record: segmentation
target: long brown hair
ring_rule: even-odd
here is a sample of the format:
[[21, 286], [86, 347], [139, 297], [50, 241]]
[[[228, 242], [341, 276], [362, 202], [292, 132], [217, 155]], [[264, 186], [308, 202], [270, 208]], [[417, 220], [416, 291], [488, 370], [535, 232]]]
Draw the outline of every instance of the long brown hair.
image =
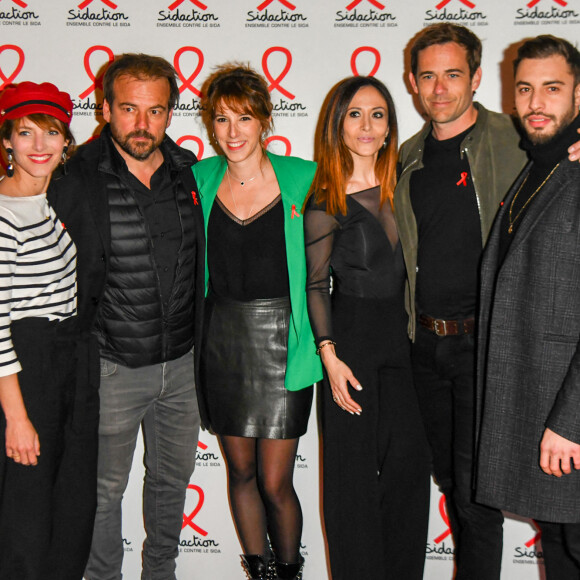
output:
[[313, 195], [317, 203], [325, 202], [327, 213], [333, 215], [339, 213], [346, 214], [346, 185], [353, 172], [353, 161], [352, 156], [343, 139], [343, 126], [349, 105], [357, 92], [363, 87], [370, 86], [376, 89], [385, 100], [387, 107], [387, 117], [389, 132], [384, 145], [379, 151], [375, 166], [375, 174], [381, 185], [381, 204], [388, 200], [392, 204], [393, 194], [396, 182], [396, 173], [398, 138], [398, 127], [393, 99], [385, 85], [374, 77], [356, 76], [343, 79], [330, 90], [323, 104], [317, 125], [315, 136], [314, 158], [318, 165], [309, 196]]

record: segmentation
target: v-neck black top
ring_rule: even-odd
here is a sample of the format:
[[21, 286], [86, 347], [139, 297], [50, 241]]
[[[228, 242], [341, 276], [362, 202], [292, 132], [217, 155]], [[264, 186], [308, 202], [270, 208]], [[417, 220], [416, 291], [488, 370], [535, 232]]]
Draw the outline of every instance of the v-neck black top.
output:
[[243, 301], [289, 296], [289, 282], [284, 231], [284, 217], [282, 200], [280, 195], [261, 210], [246, 220], [240, 220], [230, 212], [217, 197], [210, 213], [207, 236], [207, 248], [209, 277], [212, 292], [220, 297]]
[[308, 309], [311, 323], [317, 342], [332, 336], [330, 291], [334, 292], [361, 298], [388, 299], [400, 301], [401, 309], [404, 308], [404, 292], [405, 272], [402, 252], [391, 207], [388, 202], [380, 206], [380, 187], [378, 186], [346, 196], [347, 214], [327, 215], [325, 204], [317, 205], [312, 195], [305, 208], [304, 219], [306, 252], [308, 276], [307, 281]]

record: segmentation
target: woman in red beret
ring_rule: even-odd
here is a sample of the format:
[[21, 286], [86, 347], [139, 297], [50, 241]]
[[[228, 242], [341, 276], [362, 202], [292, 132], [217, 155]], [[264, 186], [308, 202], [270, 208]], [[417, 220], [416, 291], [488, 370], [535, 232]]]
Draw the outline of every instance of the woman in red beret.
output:
[[0, 577], [4, 580], [80, 580], [89, 551], [95, 505], [97, 410], [97, 390], [89, 380], [89, 339], [80, 336], [77, 320], [76, 247], [47, 201], [46, 190], [55, 167], [66, 162], [68, 147], [74, 142], [69, 128], [73, 105], [70, 96], [49, 83], [25, 82], [7, 87], [0, 95], [0, 139], [7, 161], [6, 175], [0, 181], [0, 428], [0, 489]]

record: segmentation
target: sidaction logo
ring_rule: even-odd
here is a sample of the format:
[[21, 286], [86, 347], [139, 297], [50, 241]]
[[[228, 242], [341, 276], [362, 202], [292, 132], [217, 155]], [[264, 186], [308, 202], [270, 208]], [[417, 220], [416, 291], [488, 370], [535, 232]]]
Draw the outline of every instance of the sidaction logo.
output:
[[[219, 467], [221, 464], [217, 455], [209, 451], [208, 450], [208, 445], [199, 440], [198, 443], [196, 453], [196, 466], [201, 467]], [[203, 152], [203, 144], [200, 139], [194, 136], [188, 136], [184, 136], [178, 140], [177, 144], [180, 145], [187, 140], [194, 140], [198, 145], [198, 151], [197, 158], [201, 159]]]
[[39, 15], [32, 10], [25, 10], [28, 8], [28, 4], [22, 0], [4, 0], [4, 4], [0, 4], [0, 20], [3, 25], [18, 25], [16, 26], [40, 25], [39, 19]]
[[466, 25], [474, 25], [484, 26], [488, 25], [487, 19], [487, 15], [476, 9], [476, 4], [470, 0], [442, 0], [435, 5], [435, 10], [431, 9], [427, 10], [425, 14], [425, 21], [427, 25], [437, 21], [449, 21], [453, 22], [458, 21]]
[[[202, 160], [204, 153], [204, 145], [203, 141], [199, 136], [186, 134], [188, 135], [183, 135], [176, 140], [177, 145], [182, 146], [187, 149], [192, 150], [198, 160]], [[200, 453], [198, 449], [196, 456], [196, 466], [204, 466], [203, 463], [207, 460], [199, 458], [210, 456], [210, 461], [214, 461], [208, 466], [218, 466], [222, 464], [215, 460], [219, 459], [215, 454], [211, 453], [206, 454], [204, 453]], [[193, 151], [189, 145], [189, 141], [195, 143], [197, 149]], [[202, 445], [203, 445], [202, 449], [206, 449], [207, 445], [198, 442], [198, 448]]]
[[[14, 82], [24, 66], [25, 58], [25, 54], [20, 46], [9, 44], [0, 45], [0, 92], [8, 85]], [[11, 57], [11, 53], [15, 53]]]
[[384, 0], [353, 0], [342, 10], [338, 10], [335, 15], [334, 27], [353, 28], [363, 27], [367, 28], [372, 27], [376, 28], [383, 27], [394, 27], [399, 25], [396, 22], [397, 17], [387, 10]]
[[[290, 71], [292, 64], [292, 54], [287, 48], [276, 46], [267, 49], [264, 53], [262, 59], [262, 67], [264, 75], [269, 83], [268, 89], [272, 95], [275, 91], [281, 95], [279, 102], [273, 102], [273, 115], [280, 117], [307, 117], [306, 106], [296, 100], [295, 95], [289, 91], [287, 85], [281, 83]], [[282, 62], [282, 69], [275, 78], [270, 69], [270, 62], [272, 54], [274, 57], [274, 66], [279, 70], [279, 66]]]
[[307, 16], [297, 10], [297, 6], [288, 0], [264, 0], [253, 10], [248, 11], [245, 26], [252, 28], [289, 28], [308, 27]]
[[515, 547], [512, 562], [515, 564], [531, 564], [537, 566], [543, 559], [543, 554], [539, 546], [539, 542], [541, 538], [541, 532], [535, 521], [533, 523], [537, 530], [537, 533], [530, 539], [523, 544]]
[[123, 548], [124, 552], [133, 552], [133, 542], [126, 538], [123, 538], [122, 540]]
[[220, 28], [219, 17], [210, 11], [205, 3], [198, 0], [174, 0], [167, 8], [158, 12], [157, 27], [178, 27], [201, 28]]
[[307, 458], [299, 454], [296, 454], [295, 463], [295, 467], [299, 469], [307, 469], [308, 467]]
[[361, 46], [354, 50], [351, 56], [350, 64], [353, 75], [358, 76], [362, 75], [360, 74], [357, 64], [361, 53], [365, 59], [365, 64], [367, 55], [371, 55], [371, 58], [374, 58], [374, 63], [370, 69], [362, 73], [364, 76], [374, 76], [377, 72], [380, 66], [381, 60], [381, 56], [379, 50], [374, 47], [368, 46]]
[[580, 20], [576, 20], [580, 15], [578, 12], [570, 8], [566, 0], [530, 0], [523, 6], [517, 9], [516, 12], [514, 24], [519, 25], [539, 25], [545, 23], [579, 24]]
[[[186, 501], [186, 511], [183, 515], [182, 530], [188, 530], [193, 532], [191, 539], [182, 538], [179, 542], [179, 548], [181, 552], [205, 553], [206, 554], [211, 553], [216, 554], [221, 552], [217, 541], [208, 537], [209, 532], [194, 521], [196, 517], [202, 509], [205, 501], [205, 495], [203, 490], [199, 485], [190, 484], [187, 486]], [[189, 511], [187, 506], [190, 502], [191, 497], [194, 504], [193, 510]]]
[[[173, 63], [180, 83], [179, 89], [180, 97], [180, 102], [175, 105], [173, 113], [174, 117], [187, 116], [199, 116], [201, 108], [200, 97], [201, 99], [200, 86], [196, 80], [202, 71], [204, 63], [204, 55], [200, 48], [192, 46], [184, 46], [177, 50], [175, 54]], [[184, 97], [185, 92], [191, 97], [188, 102]], [[181, 60], [186, 60], [184, 65]]]
[[107, 27], [130, 26], [129, 17], [118, 9], [118, 5], [111, 0], [84, 0], [74, 8], [68, 10], [67, 26], [90, 26]]
[[276, 154], [286, 156], [290, 156], [292, 151], [292, 145], [290, 141], [286, 136], [278, 135], [271, 135], [265, 139], [264, 143], [264, 147], [270, 151]]
[[[453, 546], [449, 517], [446, 508], [446, 499], [444, 495], [442, 495], [439, 502], [439, 511], [444, 528], [438, 536], [434, 538], [433, 543], [427, 541], [426, 548], [426, 558], [432, 560], [452, 560], [454, 556], [455, 550]], [[447, 545], [445, 542], [447, 539]]]
[[[105, 72], [108, 67], [114, 60], [114, 53], [109, 47], [102, 45], [95, 45], [87, 49], [84, 56], [83, 64], [86, 74], [91, 83], [78, 95], [78, 98], [72, 98], [73, 104], [73, 108], [75, 116], [89, 116], [94, 117], [102, 115], [102, 105], [97, 99], [95, 93], [98, 90], [102, 92], [103, 88], [103, 77]], [[98, 64], [90, 57], [99, 52], [98, 66], [92, 66]], [[104, 54], [106, 58], [102, 58]]]

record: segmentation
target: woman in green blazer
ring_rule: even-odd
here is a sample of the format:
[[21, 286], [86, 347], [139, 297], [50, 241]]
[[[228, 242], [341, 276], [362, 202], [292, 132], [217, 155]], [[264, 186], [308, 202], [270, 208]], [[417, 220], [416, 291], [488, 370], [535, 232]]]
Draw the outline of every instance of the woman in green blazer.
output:
[[312, 384], [323, 377], [306, 308], [306, 272], [301, 208], [315, 172], [314, 163], [270, 154], [264, 150], [264, 136], [270, 128], [272, 106], [266, 81], [249, 67], [234, 64], [221, 66], [203, 85], [203, 118], [212, 140], [225, 155], [198, 162], [193, 168], [204, 213], [207, 239], [206, 268], [207, 303], [202, 352], [201, 388], [208, 407], [210, 427], [218, 434], [228, 467], [230, 504], [243, 550], [242, 561], [250, 578], [302, 578], [303, 559], [299, 552], [302, 523], [301, 507], [292, 484], [294, 462], [299, 438], [306, 431], [312, 400]]

